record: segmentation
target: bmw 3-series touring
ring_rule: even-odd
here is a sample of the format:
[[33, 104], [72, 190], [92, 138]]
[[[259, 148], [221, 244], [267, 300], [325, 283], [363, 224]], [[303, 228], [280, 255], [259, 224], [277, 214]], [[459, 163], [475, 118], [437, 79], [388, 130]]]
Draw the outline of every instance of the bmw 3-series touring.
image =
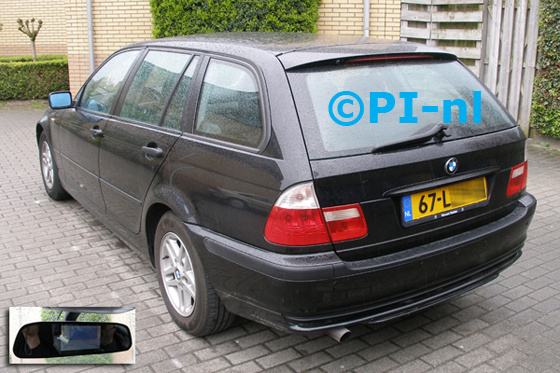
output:
[[492, 93], [453, 54], [420, 44], [308, 34], [220, 33], [146, 41], [128, 46], [111, 55], [89, 78], [74, 98], [68, 91], [50, 94], [50, 107], [36, 127], [42, 175], [47, 194], [56, 201], [71, 196], [89, 210], [129, 246], [141, 250], [155, 268], [165, 303], [175, 323], [192, 335], [203, 336], [226, 329], [237, 315], [289, 332], [329, 331], [360, 323], [376, 323], [407, 315], [456, 297], [490, 281], [520, 257], [537, 200], [526, 191], [527, 171], [524, 133]]

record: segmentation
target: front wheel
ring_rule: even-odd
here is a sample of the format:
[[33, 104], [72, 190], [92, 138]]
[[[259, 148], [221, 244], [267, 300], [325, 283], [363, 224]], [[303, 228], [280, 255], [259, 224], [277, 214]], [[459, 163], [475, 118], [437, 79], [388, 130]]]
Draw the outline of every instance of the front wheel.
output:
[[52, 154], [51, 147], [44, 132], [40, 134], [39, 143], [39, 150], [41, 170], [43, 182], [47, 193], [53, 200], [61, 200], [68, 199], [70, 196], [64, 189], [61, 184], [58, 172], [58, 168]]
[[154, 254], [157, 274], [161, 292], [168, 310], [174, 321], [183, 329], [192, 335], [201, 337], [218, 332], [230, 326], [235, 317], [225, 308], [204, 271], [202, 264], [198, 255], [181, 220], [173, 212], [167, 212], [161, 219], [156, 230]]

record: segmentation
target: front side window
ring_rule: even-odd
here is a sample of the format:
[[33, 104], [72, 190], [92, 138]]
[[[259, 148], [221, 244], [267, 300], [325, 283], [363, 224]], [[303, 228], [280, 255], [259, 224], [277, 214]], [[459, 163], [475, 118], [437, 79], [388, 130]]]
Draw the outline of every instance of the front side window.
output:
[[211, 60], [209, 64], [205, 75], [200, 98], [196, 122], [195, 133], [207, 137], [225, 141], [240, 145], [254, 147], [258, 146], [263, 136], [263, 129], [260, 99], [257, 82], [253, 73], [244, 66], [220, 60]]
[[89, 110], [102, 113], [109, 113], [119, 91], [131, 67], [139, 53], [138, 49], [118, 54], [113, 57], [100, 68], [90, 80], [85, 88], [80, 102], [79, 107]]
[[150, 51], [145, 58], [136, 74], [124, 101], [120, 116], [126, 118], [142, 122], [153, 125], [158, 125], [164, 110], [166, 104], [182, 71], [192, 56], [188, 54], [185, 54], [161, 51]]

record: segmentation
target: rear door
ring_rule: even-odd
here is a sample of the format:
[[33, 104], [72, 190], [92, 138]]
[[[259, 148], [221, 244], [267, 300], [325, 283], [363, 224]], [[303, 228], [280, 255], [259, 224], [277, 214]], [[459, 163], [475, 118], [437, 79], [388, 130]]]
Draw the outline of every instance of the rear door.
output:
[[368, 224], [368, 235], [362, 239], [335, 243], [335, 249], [340, 257], [346, 260], [360, 260], [394, 253], [452, 236], [498, 219], [513, 210], [516, 198], [505, 197], [511, 168], [523, 162], [525, 137], [513, 120], [479, 81], [457, 61], [422, 55], [420, 60], [409, 55], [388, 60], [363, 58], [343, 64], [291, 70], [288, 75], [294, 92], [315, 181], [315, 189], [322, 208], [359, 203]]
[[193, 58], [193, 54], [161, 50], [149, 50], [138, 68], [119, 104], [118, 115], [109, 119], [105, 129], [99, 157], [101, 184], [107, 214], [132, 232], [139, 233], [144, 198], [151, 183], [170, 149], [182, 133], [183, 109], [191, 79], [197, 66], [198, 57]]

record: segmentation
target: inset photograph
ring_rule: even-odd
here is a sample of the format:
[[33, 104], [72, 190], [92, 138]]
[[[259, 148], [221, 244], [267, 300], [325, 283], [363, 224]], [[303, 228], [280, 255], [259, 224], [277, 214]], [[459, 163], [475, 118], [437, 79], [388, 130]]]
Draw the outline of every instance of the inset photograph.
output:
[[135, 364], [135, 309], [131, 307], [10, 307], [9, 320], [9, 360], [10, 364]]

